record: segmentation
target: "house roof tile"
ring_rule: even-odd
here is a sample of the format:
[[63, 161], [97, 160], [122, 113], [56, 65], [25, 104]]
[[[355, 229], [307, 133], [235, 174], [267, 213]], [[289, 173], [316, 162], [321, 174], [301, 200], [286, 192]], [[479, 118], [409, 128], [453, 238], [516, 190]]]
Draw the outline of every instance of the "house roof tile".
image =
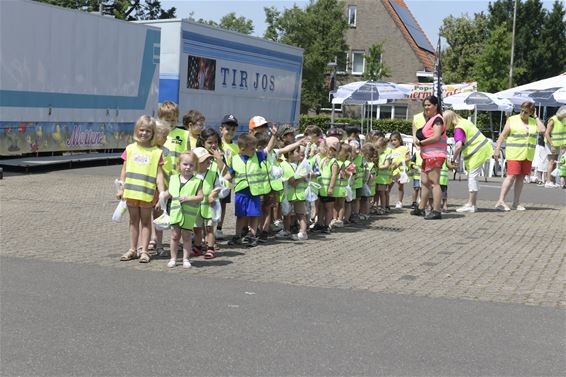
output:
[[403, 8], [408, 12], [427, 40], [430, 44], [428, 37], [405, 3], [404, 0], [381, 0], [384, 6], [390, 14], [413, 50], [426, 69], [432, 71], [434, 67], [434, 63], [435, 55], [423, 49], [418, 46], [409, 32], [407, 27], [401, 19], [389, 1], [395, 2], [399, 6]]

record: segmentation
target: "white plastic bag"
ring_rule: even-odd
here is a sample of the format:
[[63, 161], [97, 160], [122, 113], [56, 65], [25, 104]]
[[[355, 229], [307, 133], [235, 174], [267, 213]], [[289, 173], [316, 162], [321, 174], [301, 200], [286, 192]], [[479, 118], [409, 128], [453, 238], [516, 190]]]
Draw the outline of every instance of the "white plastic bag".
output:
[[291, 211], [291, 206], [289, 201], [288, 200], [288, 182], [284, 180], [284, 188], [283, 199], [281, 202], [281, 207], [282, 215], [284, 216], [288, 215]]
[[320, 188], [319, 184], [315, 182], [309, 181], [308, 184], [307, 188], [305, 190], [305, 200], [308, 202], [314, 202], [319, 199], [318, 198], [317, 192]]
[[216, 199], [212, 205], [211, 205], [213, 213], [212, 222], [217, 224], [220, 223], [222, 213], [220, 200], [218, 199]]
[[278, 179], [282, 177], [283, 175], [283, 169], [279, 166], [272, 165], [271, 170], [271, 175], [272, 179]]
[[371, 190], [368, 184], [367, 183], [363, 185], [361, 193], [361, 196], [366, 197], [371, 197]]
[[156, 230], [161, 231], [165, 230], [170, 229], [170, 218], [166, 211], [165, 210], [163, 214], [162, 215], [152, 221], [154, 225]]
[[168, 197], [167, 193], [163, 192], [162, 191], [159, 195], [159, 205], [161, 208], [161, 209], [165, 211], [167, 208], [167, 201]]
[[295, 172], [294, 177], [296, 179], [304, 178], [308, 176], [310, 174], [311, 170], [308, 160], [305, 159], [301, 161], [301, 162], [298, 166]]
[[345, 187], [346, 197], [346, 202], [351, 202], [353, 199], [353, 194], [351, 186], [349, 184]]
[[407, 171], [406, 165], [404, 159], [402, 162], [402, 167], [399, 178], [399, 183], [401, 184], [405, 184], [409, 182], [409, 177], [406, 171]]
[[551, 175], [556, 178], [560, 178], [560, 170], [559, 168], [555, 168], [552, 172]]
[[121, 222], [122, 219], [127, 210], [127, 204], [125, 200], [120, 200], [112, 216], [112, 221], [115, 222]]

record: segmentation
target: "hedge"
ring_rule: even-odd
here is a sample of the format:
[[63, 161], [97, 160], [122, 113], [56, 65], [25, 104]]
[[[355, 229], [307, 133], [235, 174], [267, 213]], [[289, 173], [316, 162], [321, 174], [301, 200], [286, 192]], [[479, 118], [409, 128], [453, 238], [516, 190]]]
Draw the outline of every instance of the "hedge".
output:
[[[373, 129], [382, 131], [386, 133], [397, 131], [403, 134], [412, 135], [412, 122], [404, 119], [379, 119], [377, 120], [373, 120]], [[302, 133], [307, 125], [315, 124], [325, 131], [330, 127], [331, 119], [327, 116], [311, 116], [301, 115], [300, 118], [299, 128]], [[335, 124], [342, 124], [361, 125], [361, 119], [344, 118], [335, 118]]]

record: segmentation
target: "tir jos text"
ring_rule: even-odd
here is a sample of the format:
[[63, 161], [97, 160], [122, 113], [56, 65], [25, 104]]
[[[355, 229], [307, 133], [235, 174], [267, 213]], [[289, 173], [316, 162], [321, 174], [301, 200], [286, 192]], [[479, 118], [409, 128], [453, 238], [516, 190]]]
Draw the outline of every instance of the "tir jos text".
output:
[[226, 68], [221, 66], [222, 84], [223, 87], [231, 86], [234, 88], [238, 87], [242, 89], [247, 89], [251, 87], [255, 90], [274, 91], [275, 87], [275, 76], [264, 74], [257, 72], [249, 76], [247, 71], [243, 70]]

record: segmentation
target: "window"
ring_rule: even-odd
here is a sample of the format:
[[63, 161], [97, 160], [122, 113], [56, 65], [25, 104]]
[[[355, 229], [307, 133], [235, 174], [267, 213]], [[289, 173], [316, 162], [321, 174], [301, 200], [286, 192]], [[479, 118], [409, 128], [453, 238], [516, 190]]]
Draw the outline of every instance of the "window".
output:
[[379, 107], [379, 113], [376, 117], [380, 119], [391, 119], [392, 117], [392, 106], [386, 106], [382, 105], [380, 106]]
[[393, 117], [396, 119], [407, 119], [407, 117], [408, 107], [406, 106], [397, 105], [395, 106], [394, 107], [394, 113]]
[[354, 28], [356, 27], [357, 17], [357, 7], [354, 5], [349, 5], [348, 8], [348, 23], [350, 27]]
[[352, 74], [355, 75], [361, 75], [364, 73], [365, 63], [364, 56], [365, 52], [363, 51], [352, 51]]
[[337, 73], [341, 74], [345, 74], [347, 70], [348, 61], [348, 57], [347, 52], [345, 52], [335, 57], [335, 63], [337, 64], [336, 69]]

